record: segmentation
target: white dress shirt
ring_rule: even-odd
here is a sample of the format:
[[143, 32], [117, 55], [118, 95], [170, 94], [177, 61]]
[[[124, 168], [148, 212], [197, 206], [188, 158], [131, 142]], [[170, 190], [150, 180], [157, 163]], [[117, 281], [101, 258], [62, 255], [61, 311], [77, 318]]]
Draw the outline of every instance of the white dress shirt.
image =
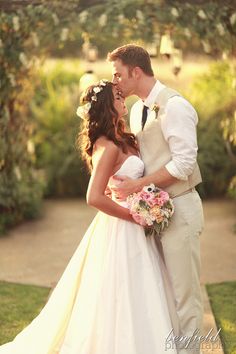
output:
[[[192, 174], [194, 166], [196, 162], [198, 146], [197, 145], [197, 141], [196, 126], [198, 122], [198, 117], [196, 112], [192, 105], [187, 100], [180, 96], [174, 96], [168, 100], [165, 109], [165, 113], [161, 119], [161, 127], [164, 138], [168, 143], [171, 153], [172, 159], [165, 166], [165, 167], [171, 175], [181, 180], [187, 180], [188, 176]], [[148, 112], [147, 120], [146, 124], [155, 118], [155, 112], [151, 110], [153, 104], [158, 103], [156, 99], [161, 90], [166, 87], [158, 79], [145, 101], [139, 100], [132, 107], [130, 115], [130, 121], [131, 131], [135, 134], [141, 130], [141, 121], [143, 104], [149, 107]]]

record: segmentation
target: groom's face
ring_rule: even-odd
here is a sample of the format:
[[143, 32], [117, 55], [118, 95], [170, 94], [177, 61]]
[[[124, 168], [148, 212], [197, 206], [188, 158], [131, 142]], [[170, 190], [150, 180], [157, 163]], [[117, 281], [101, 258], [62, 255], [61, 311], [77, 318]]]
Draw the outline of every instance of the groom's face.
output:
[[113, 78], [112, 80], [115, 85], [117, 85], [118, 90], [120, 91], [123, 97], [126, 97], [135, 94], [135, 90], [136, 84], [135, 77], [132, 70], [119, 59], [118, 59], [112, 62], [112, 72]]

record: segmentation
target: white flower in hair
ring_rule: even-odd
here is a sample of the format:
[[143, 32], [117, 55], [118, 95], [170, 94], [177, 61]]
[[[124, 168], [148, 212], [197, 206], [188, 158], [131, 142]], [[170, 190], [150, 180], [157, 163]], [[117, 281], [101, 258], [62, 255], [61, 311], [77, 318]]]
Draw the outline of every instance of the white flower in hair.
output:
[[93, 88], [93, 92], [97, 93], [96, 94], [102, 91], [102, 88], [98, 86], [97, 86]]
[[101, 79], [103, 80], [100, 80], [99, 84], [102, 86], [106, 86], [106, 83], [109, 81], [105, 79]]
[[91, 107], [91, 103], [89, 102], [84, 105], [82, 106], [79, 106], [76, 112], [76, 113], [80, 118], [85, 119], [86, 119], [87, 116]]

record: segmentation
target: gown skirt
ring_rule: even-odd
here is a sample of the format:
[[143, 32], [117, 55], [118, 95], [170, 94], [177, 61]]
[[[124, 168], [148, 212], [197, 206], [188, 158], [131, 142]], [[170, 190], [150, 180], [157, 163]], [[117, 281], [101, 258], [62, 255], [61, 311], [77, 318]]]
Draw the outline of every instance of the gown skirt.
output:
[[[175, 311], [174, 297], [164, 263], [157, 249], [154, 236], [146, 237], [142, 226], [110, 216], [102, 212], [98, 212], [89, 227], [46, 304], [38, 316], [10, 342], [0, 347], [0, 354], [162, 354], [166, 352], [166, 339], [173, 328], [176, 334], [178, 331], [178, 322]], [[176, 349], [168, 349], [168, 354], [176, 354]]]

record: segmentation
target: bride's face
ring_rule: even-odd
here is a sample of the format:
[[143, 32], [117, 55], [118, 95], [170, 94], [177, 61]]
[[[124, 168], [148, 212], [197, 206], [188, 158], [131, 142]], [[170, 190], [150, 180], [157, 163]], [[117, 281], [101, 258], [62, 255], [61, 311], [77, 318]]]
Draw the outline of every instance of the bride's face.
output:
[[119, 116], [119, 117], [123, 117], [123, 116], [128, 114], [128, 110], [126, 106], [124, 98], [122, 97], [118, 91], [116, 86], [115, 85], [112, 89], [114, 98], [114, 107], [116, 110]]

